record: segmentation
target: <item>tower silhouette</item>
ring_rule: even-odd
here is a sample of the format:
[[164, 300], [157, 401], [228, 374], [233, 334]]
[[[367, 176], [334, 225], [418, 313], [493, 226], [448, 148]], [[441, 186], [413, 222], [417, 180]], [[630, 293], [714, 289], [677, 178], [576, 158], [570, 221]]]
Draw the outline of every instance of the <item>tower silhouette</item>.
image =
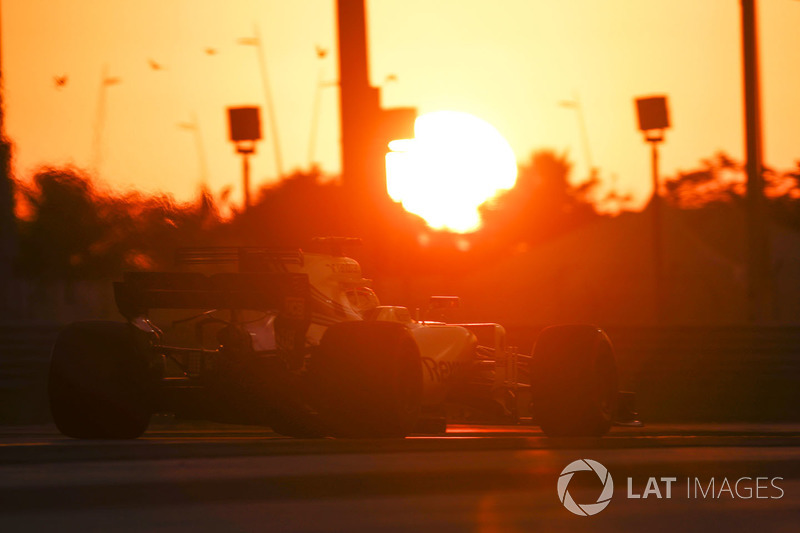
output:
[[365, 4], [363, 0], [337, 0], [338, 29], [340, 99], [341, 119], [342, 174], [343, 184], [351, 195], [360, 196], [364, 194], [371, 196], [377, 192], [370, 179], [370, 160], [372, 155], [373, 134], [379, 112], [379, 90], [369, 85], [369, 74]]
[[341, 126], [342, 179], [343, 185], [351, 199], [368, 211], [378, 210], [389, 201], [386, 188], [385, 169], [385, 156], [388, 142], [393, 139], [413, 137], [413, 126], [416, 115], [416, 108], [382, 109], [380, 103], [380, 89], [370, 85], [365, 0], [337, 0]]

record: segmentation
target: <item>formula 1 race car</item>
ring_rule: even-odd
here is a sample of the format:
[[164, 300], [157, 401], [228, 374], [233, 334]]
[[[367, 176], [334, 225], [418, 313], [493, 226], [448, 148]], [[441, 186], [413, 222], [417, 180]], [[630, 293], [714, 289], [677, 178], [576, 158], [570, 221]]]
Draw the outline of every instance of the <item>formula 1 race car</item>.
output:
[[507, 346], [504, 327], [493, 323], [455, 324], [425, 319], [432, 313], [456, 305], [456, 297], [433, 297], [425, 318], [404, 307], [380, 305], [358, 263], [341, 252], [353, 239], [329, 238], [318, 240], [330, 253], [309, 253], [253, 248], [202, 248], [181, 250], [179, 261], [187, 267], [182, 272], [130, 272], [114, 286], [117, 307], [128, 323], [91, 321], [71, 324], [62, 331], [53, 348], [48, 385], [52, 416], [60, 432], [74, 438], [136, 438], [146, 430], [153, 413], [172, 413], [181, 418], [270, 426], [276, 433], [296, 437], [402, 437], [415, 432], [443, 432], [447, 421], [512, 424], [523, 422], [537, 423], [548, 436], [603, 436], [611, 427], [618, 403], [617, 376], [612, 346], [605, 332], [592, 325], [569, 325], [546, 328], [540, 333], [531, 356]]

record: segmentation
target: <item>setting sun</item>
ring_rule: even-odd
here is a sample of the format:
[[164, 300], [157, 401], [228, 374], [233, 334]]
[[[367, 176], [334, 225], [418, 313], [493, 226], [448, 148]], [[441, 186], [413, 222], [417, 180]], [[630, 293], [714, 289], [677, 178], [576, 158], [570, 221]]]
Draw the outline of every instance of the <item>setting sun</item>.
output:
[[479, 206], [497, 195], [501, 191], [510, 189], [516, 183], [517, 169], [514, 153], [506, 140], [492, 125], [468, 113], [452, 111], [437, 111], [420, 116], [415, 122], [415, 138], [392, 141], [389, 146], [392, 151], [386, 155], [388, 193], [394, 201], [400, 202], [407, 211], [422, 216], [432, 228], [464, 233], [476, 230], [480, 225]]

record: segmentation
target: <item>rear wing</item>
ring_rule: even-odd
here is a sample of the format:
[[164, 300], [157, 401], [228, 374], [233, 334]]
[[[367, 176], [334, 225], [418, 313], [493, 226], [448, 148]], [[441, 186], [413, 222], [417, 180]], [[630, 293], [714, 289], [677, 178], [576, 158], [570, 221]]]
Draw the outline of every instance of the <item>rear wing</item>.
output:
[[262, 247], [188, 247], [178, 249], [176, 260], [178, 264], [190, 265], [211, 264], [238, 264], [238, 272], [285, 272], [288, 264], [303, 266], [304, 260], [302, 251], [298, 249], [277, 249]]
[[149, 309], [244, 309], [276, 312], [285, 319], [303, 322], [310, 320], [309, 283], [307, 274], [279, 272], [254, 272], [220, 273], [207, 276], [200, 273], [170, 272], [129, 272], [124, 274], [123, 281], [114, 283], [115, 300], [120, 313], [128, 319], [146, 315]]

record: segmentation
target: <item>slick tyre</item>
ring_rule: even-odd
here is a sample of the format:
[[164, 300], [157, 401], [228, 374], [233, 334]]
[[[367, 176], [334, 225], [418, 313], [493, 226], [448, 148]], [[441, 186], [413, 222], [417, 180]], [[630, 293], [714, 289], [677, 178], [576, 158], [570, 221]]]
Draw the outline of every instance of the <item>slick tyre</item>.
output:
[[312, 357], [312, 375], [318, 395], [318, 410], [329, 434], [336, 437], [375, 438], [405, 437], [412, 432], [418, 422], [422, 390], [422, 374], [421, 361], [417, 345], [406, 326], [392, 322], [371, 321], [367, 322], [345, 322], [333, 325], [326, 332], [317, 351]]
[[567, 325], [547, 328], [541, 332], [534, 347], [531, 363], [531, 379], [532, 405], [534, 416], [544, 433], [550, 437], [598, 437], [607, 433], [611, 426], [617, 396], [618, 382], [613, 349], [608, 336], [598, 327], [587, 325]]
[[79, 322], [67, 326], [58, 337], [52, 351], [49, 374], [48, 389], [51, 414], [59, 431], [69, 437], [84, 439], [133, 439], [139, 437], [147, 428], [151, 414], [147, 394], [147, 366], [144, 358], [137, 353], [131, 326], [125, 323], [103, 322]]

